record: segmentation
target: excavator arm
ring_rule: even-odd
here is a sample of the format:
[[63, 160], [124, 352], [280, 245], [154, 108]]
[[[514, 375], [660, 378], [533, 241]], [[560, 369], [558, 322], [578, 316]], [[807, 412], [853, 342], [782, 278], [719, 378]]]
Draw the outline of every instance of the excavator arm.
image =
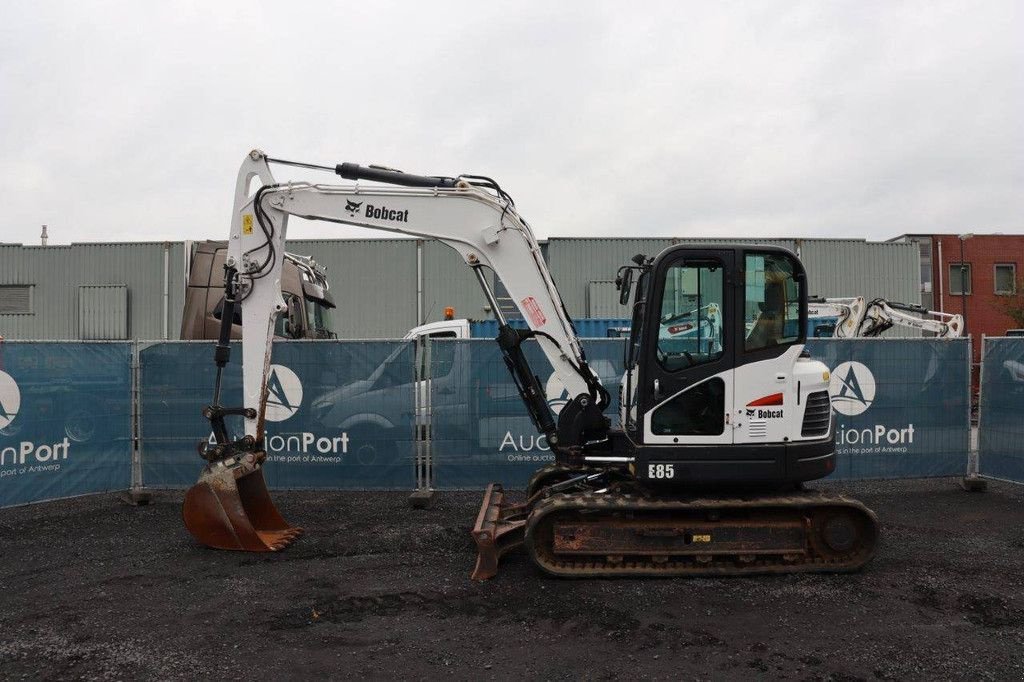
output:
[[[532, 418], [553, 447], [566, 451], [582, 444], [581, 438], [601, 429], [598, 417], [610, 399], [586, 361], [586, 356], [529, 225], [517, 213], [510, 199], [492, 182], [475, 182], [475, 175], [456, 178], [416, 176], [388, 169], [341, 163], [332, 170], [346, 179], [378, 181], [390, 186], [331, 186], [318, 184], [274, 182], [265, 154], [254, 150], [244, 162], [238, 176], [227, 267], [237, 269], [242, 298], [244, 407], [256, 410], [256, 418], [246, 420], [246, 434], [261, 440], [274, 320], [285, 308], [280, 292], [280, 270], [289, 216], [360, 226], [407, 235], [437, 239], [455, 249], [474, 272], [499, 322], [499, 344]], [[576, 404], [563, 410], [557, 425], [545, 399], [544, 392], [521, 352], [521, 342], [534, 337]], [[508, 327], [483, 270], [491, 269], [505, 286], [530, 329], [518, 330]], [[257, 176], [263, 184], [251, 197], [248, 193], [249, 182]]]
[[916, 329], [933, 333], [940, 338], [956, 338], [963, 334], [963, 319], [960, 315], [929, 310], [921, 306], [889, 301], [883, 298], [876, 298], [868, 302], [859, 297], [814, 299], [808, 301], [808, 318], [838, 318], [834, 334], [838, 338], [876, 337], [894, 326]]
[[860, 326], [859, 336], [874, 337], [894, 326], [916, 329], [933, 333], [940, 338], [957, 338], [963, 334], [963, 319], [961, 315], [930, 310], [918, 305], [893, 302], [879, 298], [871, 301], [867, 306], [864, 318]]
[[[473, 270], [499, 322], [498, 343], [528, 411], [539, 431], [546, 437], [560, 463], [580, 463], [584, 444], [606, 440], [610, 422], [603, 414], [611, 399], [590, 366], [529, 225], [519, 216], [510, 197], [492, 180], [478, 176], [440, 177], [412, 175], [389, 169], [346, 163], [331, 167], [274, 160], [255, 149], [244, 161], [238, 173], [226, 264], [224, 320], [231, 320], [234, 306], [241, 305], [243, 337], [243, 406], [228, 408], [220, 406], [221, 375], [231, 353], [226, 326], [216, 348], [217, 380], [212, 404], [204, 412], [212, 424], [216, 443], [199, 447], [202, 455], [209, 463], [193, 493], [205, 495], [201, 506], [185, 504], [186, 524], [200, 540], [212, 545], [202, 524], [215, 516], [246, 526], [243, 518], [254, 514], [234, 501], [230, 482], [244, 479], [259, 489], [275, 530], [283, 523], [270, 503], [259, 470], [264, 459], [265, 421], [273, 333], [276, 317], [286, 310], [280, 284], [289, 216], [332, 222], [439, 240], [455, 249]], [[547, 403], [542, 385], [527, 361], [521, 343], [534, 337], [572, 398], [559, 413], [557, 423]], [[345, 186], [276, 181], [270, 169], [271, 162], [333, 172], [357, 183]], [[521, 331], [508, 325], [491, 290], [484, 269], [492, 270], [504, 285], [530, 328]], [[223, 417], [232, 415], [244, 417], [244, 437], [232, 440]], [[244, 543], [229, 536], [227, 544], [233, 548], [253, 549]], [[212, 489], [225, 491], [217, 500], [208, 494]], [[209, 507], [236, 507], [236, 514]], [[362, 179], [385, 184], [359, 185]], [[250, 194], [254, 179], [259, 187]]]

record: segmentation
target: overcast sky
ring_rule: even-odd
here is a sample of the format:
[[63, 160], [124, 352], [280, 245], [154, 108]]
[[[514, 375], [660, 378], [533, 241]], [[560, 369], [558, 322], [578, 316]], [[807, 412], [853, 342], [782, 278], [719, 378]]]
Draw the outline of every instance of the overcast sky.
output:
[[[236, 172], [243, 155], [256, 146], [273, 156], [332, 165], [342, 161], [384, 164], [423, 174], [479, 173], [495, 177], [541, 236], [805, 236], [883, 239], [907, 232], [1024, 232], [1024, 2], [619, 2], [222, 2], [6, 3], [0, 30], [0, 176], [4, 189], [0, 241], [36, 244], [44, 222], [54, 243], [225, 238]], [[369, 236], [374, 233], [335, 225], [292, 222], [289, 237]], [[310, 177], [279, 168], [278, 180]]]

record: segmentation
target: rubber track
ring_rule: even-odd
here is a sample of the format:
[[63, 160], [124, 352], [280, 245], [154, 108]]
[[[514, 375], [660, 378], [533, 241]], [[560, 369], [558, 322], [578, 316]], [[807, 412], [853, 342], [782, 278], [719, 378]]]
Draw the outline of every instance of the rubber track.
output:
[[[537, 504], [531, 514], [526, 527], [525, 545], [535, 563], [543, 570], [559, 577], [694, 576], [730, 576], [819, 572], [851, 572], [861, 569], [875, 554], [879, 529], [876, 515], [860, 502], [841, 496], [822, 493], [803, 493], [795, 495], [775, 495], [744, 499], [699, 498], [695, 499], [654, 499], [628, 494], [601, 494], [589, 493], [557, 494]], [[578, 519], [578, 512], [586, 512], [588, 521], [601, 512], [617, 516], [648, 512], [679, 512], [726, 513], [730, 510], [752, 511], [798, 510], [804, 518], [840, 509], [856, 511], [863, 531], [858, 542], [848, 552], [837, 555], [815, 536], [813, 524], [805, 524], [806, 557], [799, 561], [787, 561], [779, 556], [748, 552], [755, 557], [752, 561], [740, 562], [735, 555], [715, 557], [703, 564], [692, 557], [673, 557], [661, 562], [633, 555], [615, 564], [599, 556], [559, 557], [554, 554], [550, 529], [560, 516], [568, 515], [570, 520]]]

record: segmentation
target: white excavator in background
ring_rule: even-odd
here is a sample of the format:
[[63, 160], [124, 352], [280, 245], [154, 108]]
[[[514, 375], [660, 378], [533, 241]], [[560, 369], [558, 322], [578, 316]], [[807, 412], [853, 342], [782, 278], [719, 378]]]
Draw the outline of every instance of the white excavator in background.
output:
[[808, 320], [809, 326], [808, 337], [824, 337], [851, 338], [857, 336], [860, 326], [863, 321], [866, 310], [864, 297], [836, 298], [819, 298], [813, 297], [808, 299]]
[[[655, 257], [638, 255], [618, 272], [621, 303], [633, 301], [625, 373], [619, 395], [622, 430], [613, 429], [604, 412], [612, 400], [588, 360], [529, 225], [517, 212], [510, 196], [493, 180], [477, 175], [419, 176], [376, 166], [323, 166], [273, 159], [253, 150], [238, 173], [225, 276], [225, 305], [215, 357], [217, 373], [212, 404], [204, 409], [217, 442], [199, 445], [207, 465], [184, 499], [184, 525], [202, 544], [225, 549], [275, 552], [289, 545], [303, 532], [285, 521], [272, 503], [263, 478], [268, 381], [275, 318], [286, 310], [279, 285], [289, 215], [437, 239], [455, 249], [473, 270], [498, 321], [497, 342], [531, 420], [550, 445], [556, 461], [534, 473], [522, 504], [510, 504], [500, 484], [489, 484], [472, 532], [479, 551], [473, 579], [493, 577], [504, 552], [523, 545], [539, 568], [558, 576], [718, 575], [856, 570], [873, 557], [878, 531], [876, 516], [859, 502], [820, 492], [802, 492], [801, 483], [827, 476], [835, 467], [834, 423], [829, 394], [829, 369], [806, 352], [807, 278], [799, 259], [786, 249], [762, 246], [671, 246]], [[236, 304], [242, 308], [243, 406], [220, 405], [221, 375], [230, 355], [230, 324]], [[715, 338], [682, 347], [661, 332], [695, 305], [716, 305]], [[527, 340], [537, 341], [569, 397], [556, 416], [522, 349]], [[275, 181], [269, 163], [327, 171], [357, 183], [343, 186]], [[484, 271], [493, 270], [530, 327], [517, 330], [507, 323]], [[224, 417], [242, 416], [245, 435], [232, 439]], [[248, 191], [254, 178], [261, 184], [253, 194]]]
[[938, 338], [957, 338], [963, 335], [963, 319], [961, 315], [929, 310], [919, 305], [894, 302], [881, 298], [876, 298], [866, 303], [863, 297], [843, 298], [810, 298], [808, 304], [808, 318], [811, 328], [809, 335], [817, 337], [858, 338], [877, 337], [890, 328], [897, 327], [920, 330], [931, 333]]

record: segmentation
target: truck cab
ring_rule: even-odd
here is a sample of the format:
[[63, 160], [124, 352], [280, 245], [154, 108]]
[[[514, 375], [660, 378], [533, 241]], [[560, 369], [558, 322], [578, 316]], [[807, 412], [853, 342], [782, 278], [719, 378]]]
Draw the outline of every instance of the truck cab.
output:
[[[286, 253], [282, 269], [281, 290], [288, 312], [278, 317], [275, 329], [275, 337], [293, 339], [325, 339], [338, 337], [332, 328], [330, 311], [337, 307], [329, 293], [324, 269], [307, 257]], [[206, 241], [198, 243], [193, 254], [182, 319], [181, 340], [214, 340], [218, 338], [224, 299], [223, 283], [227, 241]], [[240, 307], [236, 307], [231, 334], [232, 339], [242, 339]]]

